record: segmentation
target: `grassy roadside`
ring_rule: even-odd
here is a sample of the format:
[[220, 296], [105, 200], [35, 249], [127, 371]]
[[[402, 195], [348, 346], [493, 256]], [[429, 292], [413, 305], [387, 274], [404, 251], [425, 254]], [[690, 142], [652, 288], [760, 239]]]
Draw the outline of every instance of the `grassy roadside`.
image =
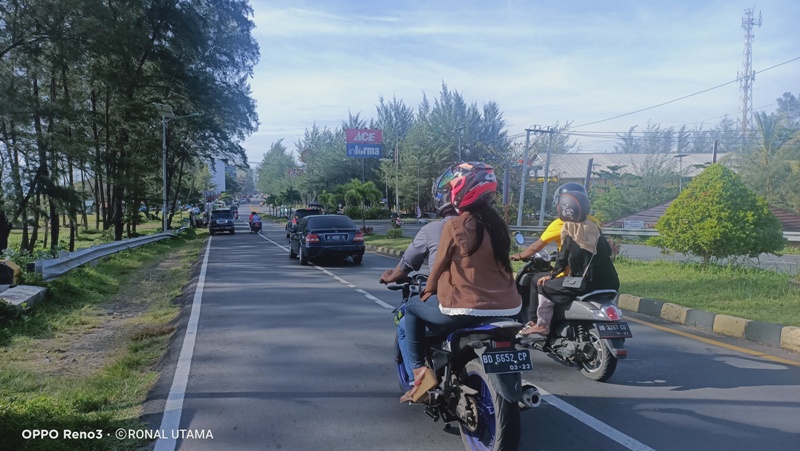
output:
[[[58, 450], [91, 449], [135, 449], [145, 444], [140, 441], [120, 441], [113, 437], [116, 428], [145, 429], [139, 418], [145, 398], [158, 375], [153, 367], [162, 355], [174, 330], [173, 322], [181, 309], [173, 301], [190, 278], [192, 265], [197, 262], [206, 233], [190, 231], [185, 235], [116, 254], [99, 265], [79, 268], [48, 284], [48, 299], [27, 316], [8, 322], [0, 327], [0, 449]], [[58, 430], [61, 440], [24, 439], [21, 432], [27, 429]], [[101, 439], [63, 440], [63, 430], [87, 433], [99, 430], [105, 436]]]
[[[660, 261], [643, 262], [619, 257], [615, 264], [621, 281], [621, 292], [707, 311], [753, 320], [800, 327], [800, 286], [790, 283], [791, 276], [770, 271], [732, 266], [708, 266]], [[378, 234], [364, 237], [367, 244], [400, 250], [404, 250], [412, 238], [388, 239]], [[515, 271], [523, 266], [521, 262], [512, 262]]]

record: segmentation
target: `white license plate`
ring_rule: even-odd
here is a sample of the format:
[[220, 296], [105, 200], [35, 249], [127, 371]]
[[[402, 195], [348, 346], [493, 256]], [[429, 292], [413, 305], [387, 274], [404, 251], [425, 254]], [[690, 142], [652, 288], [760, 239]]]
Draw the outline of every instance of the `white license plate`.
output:
[[527, 350], [508, 350], [506, 351], [501, 351], [485, 352], [481, 357], [484, 369], [487, 374], [492, 373], [510, 373], [528, 371], [532, 370], [532, 364], [530, 354]]

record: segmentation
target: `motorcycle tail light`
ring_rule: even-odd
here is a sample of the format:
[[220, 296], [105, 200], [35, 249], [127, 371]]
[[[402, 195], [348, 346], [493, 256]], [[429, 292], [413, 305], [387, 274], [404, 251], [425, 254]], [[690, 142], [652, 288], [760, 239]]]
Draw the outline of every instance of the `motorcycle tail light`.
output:
[[353, 239], [354, 242], [363, 242], [364, 240], [363, 233], [361, 232], [356, 232]]
[[320, 241], [318, 235], [314, 234], [308, 234], [306, 237], [306, 242], [309, 243], [319, 243]]
[[510, 348], [511, 346], [511, 342], [509, 341], [495, 341], [494, 344], [494, 349], [499, 349]]
[[617, 307], [612, 305], [602, 307], [605, 314], [610, 320], [615, 321], [622, 319], [622, 313]]

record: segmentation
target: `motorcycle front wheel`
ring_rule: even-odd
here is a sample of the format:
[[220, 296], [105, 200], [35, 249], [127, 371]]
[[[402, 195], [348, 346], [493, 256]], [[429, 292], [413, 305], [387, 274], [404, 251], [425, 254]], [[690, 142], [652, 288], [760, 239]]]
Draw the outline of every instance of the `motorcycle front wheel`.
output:
[[478, 359], [472, 359], [465, 367], [466, 376], [464, 380], [465, 384], [479, 392], [473, 400], [473, 416], [469, 424], [459, 423], [463, 443], [467, 450], [480, 451], [514, 451], [518, 449], [520, 437], [520, 412], [517, 404], [508, 402], [492, 387], [482, 365]]
[[614, 373], [616, 369], [618, 360], [610, 351], [599, 336], [599, 334], [595, 327], [588, 330], [593, 350], [591, 359], [580, 361], [579, 365], [581, 373], [586, 377], [592, 380], [600, 382], [604, 382], [610, 378]]
[[395, 355], [395, 361], [397, 370], [399, 385], [401, 393], [405, 393], [411, 389], [412, 384], [406, 370], [404, 361], [399, 345], [397, 335], [395, 335], [394, 345]]

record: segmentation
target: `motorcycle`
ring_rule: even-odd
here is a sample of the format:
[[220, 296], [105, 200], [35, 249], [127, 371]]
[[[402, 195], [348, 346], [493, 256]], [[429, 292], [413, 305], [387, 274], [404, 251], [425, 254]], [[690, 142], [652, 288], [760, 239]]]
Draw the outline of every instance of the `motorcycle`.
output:
[[[541, 396], [536, 386], [521, 378], [521, 372], [533, 370], [529, 350], [520, 346], [516, 334], [523, 325], [508, 318], [488, 318], [468, 327], [452, 331], [428, 329], [426, 337], [427, 346], [426, 363], [436, 373], [438, 385], [428, 392], [429, 396], [424, 412], [435, 421], [442, 419], [449, 429], [451, 422], [458, 422], [463, 443], [467, 450], [518, 450], [520, 437], [520, 411], [541, 405]], [[402, 290], [403, 302], [394, 310], [396, 322], [404, 315], [407, 302], [422, 292], [428, 276], [417, 274], [401, 282], [386, 286], [391, 290]], [[395, 359], [401, 392], [405, 393], [411, 386], [397, 337], [395, 337]]]
[[262, 229], [262, 223], [260, 222], [250, 222], [250, 227], [251, 233], [257, 233], [261, 231]]
[[[614, 290], [597, 290], [578, 297], [568, 304], [555, 304], [554, 312], [548, 337], [533, 335], [521, 338], [521, 345], [552, 355], [569, 366], [576, 365], [584, 376], [594, 381], [603, 382], [609, 379], [615, 372], [618, 360], [627, 358], [627, 350], [624, 345], [625, 338], [633, 338], [628, 323], [622, 321], [622, 311], [617, 307], [618, 292]], [[538, 297], [534, 277], [535, 273], [550, 272], [556, 254], [542, 250], [527, 260], [526, 265], [518, 271], [515, 279], [517, 288], [523, 299], [522, 320], [527, 320], [538, 304]], [[514, 237], [519, 245], [525, 243], [522, 234], [518, 232]]]

